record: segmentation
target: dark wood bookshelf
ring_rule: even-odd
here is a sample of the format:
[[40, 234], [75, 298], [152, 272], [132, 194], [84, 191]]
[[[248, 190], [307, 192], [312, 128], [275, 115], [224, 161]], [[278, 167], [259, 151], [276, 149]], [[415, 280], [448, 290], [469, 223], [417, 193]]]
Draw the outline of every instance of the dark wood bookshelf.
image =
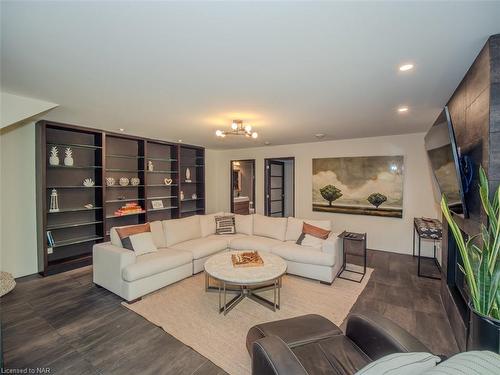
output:
[[[205, 212], [205, 194], [204, 177], [205, 151], [200, 147], [144, 138], [90, 128], [41, 120], [37, 124], [37, 205], [39, 272], [44, 276], [92, 264], [92, 248], [95, 243], [109, 240], [109, 231], [113, 227], [184, 217]], [[137, 203], [142, 211], [117, 216], [117, 210], [129, 203]], [[51, 212], [49, 208], [52, 189], [56, 189], [58, 195], [59, 211]], [[49, 162], [51, 147], [57, 147], [59, 164], [52, 166]], [[73, 165], [65, 165], [65, 150], [69, 147], [73, 152]], [[92, 178], [96, 185], [89, 187], [83, 186], [84, 178]], [[121, 186], [119, 180], [123, 177], [129, 179], [129, 185]], [[130, 180], [133, 176], [140, 179], [139, 185], [131, 185]], [[106, 182], [106, 177], [112, 177], [116, 182], [110, 187]], [[186, 181], [186, 168], [190, 169], [191, 181]], [[49, 246], [47, 232], [51, 234], [54, 243]], [[164, 179], [173, 179], [169, 186]], [[153, 170], [149, 170], [150, 161], [153, 165]], [[180, 199], [182, 190], [184, 194], [184, 200]], [[86, 204], [93, 204], [87, 209]]]

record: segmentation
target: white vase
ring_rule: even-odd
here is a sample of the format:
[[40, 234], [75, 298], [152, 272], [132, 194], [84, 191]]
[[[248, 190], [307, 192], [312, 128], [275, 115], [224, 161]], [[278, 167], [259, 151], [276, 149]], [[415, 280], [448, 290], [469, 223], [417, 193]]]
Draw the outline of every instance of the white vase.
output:
[[184, 200], [184, 193], [182, 190], [180, 193], [180, 199], [181, 201]]
[[59, 165], [59, 157], [57, 156], [51, 156], [49, 159], [49, 164], [54, 166], [55, 165]]
[[72, 166], [74, 165], [74, 161], [72, 157], [66, 157], [65, 156], [64, 161], [65, 166]]

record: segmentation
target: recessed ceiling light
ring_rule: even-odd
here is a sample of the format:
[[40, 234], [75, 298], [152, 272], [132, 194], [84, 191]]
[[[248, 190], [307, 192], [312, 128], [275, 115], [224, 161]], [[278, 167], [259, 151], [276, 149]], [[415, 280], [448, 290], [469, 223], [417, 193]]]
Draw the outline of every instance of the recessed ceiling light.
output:
[[399, 67], [399, 70], [402, 71], [408, 71], [414, 68], [414, 65], [410, 63], [406, 64], [404, 64]]
[[124, 132], [126, 130], [123, 128], [119, 128], [119, 129], [120, 132]]
[[406, 106], [401, 106], [403, 107], [399, 107], [398, 110], [399, 113], [403, 113], [408, 112], [409, 108]]

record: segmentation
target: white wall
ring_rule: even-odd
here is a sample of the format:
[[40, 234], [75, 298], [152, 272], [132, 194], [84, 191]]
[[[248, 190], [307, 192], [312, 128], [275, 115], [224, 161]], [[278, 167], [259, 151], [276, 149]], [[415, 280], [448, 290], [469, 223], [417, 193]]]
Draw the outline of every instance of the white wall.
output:
[[0, 129], [14, 124], [49, 110], [58, 106], [58, 104], [53, 103], [41, 100], [12, 94], [5, 92], [0, 92]]
[[0, 130], [0, 180], [1, 230], [0, 235], [1, 267], [3, 271], [11, 272], [16, 278], [37, 272], [36, 206], [35, 179], [35, 124], [31, 122], [26, 124], [17, 124]]
[[[367, 232], [368, 248], [404, 253], [412, 253], [412, 238], [413, 218], [422, 216], [437, 218], [441, 217], [434, 195], [432, 177], [424, 147], [424, 133], [414, 134], [321, 142], [231, 150], [213, 151], [207, 152], [207, 212], [229, 211], [230, 189], [229, 161], [239, 159], [256, 159], [256, 208], [258, 213], [264, 213], [264, 158], [295, 157], [295, 216], [305, 218], [325, 218], [333, 221], [334, 230], [340, 232], [345, 229], [352, 231]], [[312, 212], [312, 159], [324, 157], [363, 156], [374, 156], [377, 155], [402, 155], [405, 157], [403, 219], [371, 216]]]

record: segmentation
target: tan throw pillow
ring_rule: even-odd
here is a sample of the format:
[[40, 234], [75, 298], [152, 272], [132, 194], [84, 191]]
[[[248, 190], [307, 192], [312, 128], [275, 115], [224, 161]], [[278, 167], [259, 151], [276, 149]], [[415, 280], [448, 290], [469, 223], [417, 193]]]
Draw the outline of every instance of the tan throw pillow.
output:
[[326, 230], [321, 228], [304, 222], [302, 232], [321, 239], [327, 239], [331, 232], [332, 231]]
[[[296, 242], [296, 244], [305, 246], [314, 247], [321, 247], [323, 240], [327, 239], [331, 232], [327, 230], [308, 224], [304, 222], [303, 227], [302, 233]], [[313, 239], [319, 239], [320, 243], [316, 240]]]
[[137, 234], [146, 232], [150, 232], [150, 226], [149, 222], [144, 224], [140, 224], [131, 226], [116, 228], [115, 229], [122, 243], [122, 247], [130, 250], [134, 250], [130, 240], [130, 236]]

